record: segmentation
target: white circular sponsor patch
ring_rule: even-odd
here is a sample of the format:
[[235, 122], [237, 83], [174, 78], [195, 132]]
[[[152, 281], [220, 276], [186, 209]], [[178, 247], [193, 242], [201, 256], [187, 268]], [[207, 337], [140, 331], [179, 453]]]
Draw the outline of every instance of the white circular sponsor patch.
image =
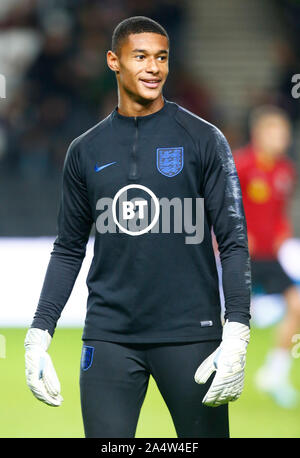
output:
[[[121, 230], [129, 235], [135, 236], [143, 234], [150, 231], [158, 221], [160, 211], [160, 207], [159, 202], [157, 198], [153, 192], [148, 188], [142, 185], [136, 184], [131, 184], [133, 185], [128, 185], [122, 188], [118, 191], [114, 197], [112, 205], [112, 213], [113, 219], [115, 223], [119, 228]], [[139, 231], [131, 231], [121, 225], [117, 219], [116, 214], [116, 205], [117, 201], [121, 195], [123, 193], [129, 189], [133, 188], [141, 189], [150, 195], [154, 202], [155, 206], [155, 214], [153, 219], [149, 225], [145, 228]]]

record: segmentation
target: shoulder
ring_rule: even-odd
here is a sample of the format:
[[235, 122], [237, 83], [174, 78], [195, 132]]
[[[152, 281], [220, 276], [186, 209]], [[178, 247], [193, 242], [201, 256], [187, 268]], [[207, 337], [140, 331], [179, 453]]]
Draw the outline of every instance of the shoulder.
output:
[[74, 139], [71, 142], [68, 150], [68, 154], [78, 154], [81, 150], [85, 150], [93, 141], [97, 141], [98, 138], [103, 135], [110, 125], [111, 113], [110, 115], [91, 127], [91, 128], [84, 132]]
[[201, 143], [214, 142], [221, 142], [225, 141], [227, 144], [227, 141], [224, 135], [218, 127], [185, 108], [175, 103], [171, 103], [177, 108], [174, 111], [174, 117], [178, 124], [180, 124], [191, 136], [196, 141], [200, 141]]
[[65, 173], [71, 173], [77, 176], [84, 174], [87, 152], [94, 141], [98, 141], [99, 137], [103, 135], [103, 132], [108, 128], [110, 115], [109, 116], [93, 126], [89, 129], [71, 141], [66, 154], [63, 168]]
[[207, 121], [182, 107], [178, 106], [175, 116], [178, 122], [182, 124], [189, 132], [197, 146], [202, 166], [203, 173], [209, 175], [216, 173], [221, 169], [233, 180], [236, 173], [234, 161], [228, 141], [222, 131], [215, 125]]

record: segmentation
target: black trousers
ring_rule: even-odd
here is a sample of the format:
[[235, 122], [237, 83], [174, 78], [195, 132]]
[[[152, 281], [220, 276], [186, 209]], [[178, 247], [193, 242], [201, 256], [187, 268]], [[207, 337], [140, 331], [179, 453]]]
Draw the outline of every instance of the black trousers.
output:
[[293, 281], [291, 279], [284, 270], [278, 260], [256, 260], [251, 260], [252, 286], [261, 286], [264, 290], [266, 294], [282, 294], [290, 287], [294, 285]]
[[82, 352], [80, 374], [80, 388], [82, 415], [86, 437], [107, 438], [134, 438], [140, 411], [146, 394], [150, 374], [152, 375], [170, 412], [178, 437], [202, 438], [215, 437], [229, 437], [228, 412], [227, 404], [215, 408], [204, 406], [202, 400], [213, 379], [213, 374], [205, 385], [199, 385], [194, 380], [194, 375], [201, 362], [218, 347], [220, 341], [209, 341], [192, 343], [144, 344], [122, 344], [103, 341], [84, 341]]

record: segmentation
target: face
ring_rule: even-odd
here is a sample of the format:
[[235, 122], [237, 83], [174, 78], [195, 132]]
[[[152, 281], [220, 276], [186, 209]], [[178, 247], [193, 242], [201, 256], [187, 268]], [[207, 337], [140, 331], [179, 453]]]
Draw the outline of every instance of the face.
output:
[[168, 54], [169, 52], [168, 41], [165, 36], [154, 33], [141, 33], [139, 34], [132, 34], [123, 42], [117, 56], [110, 50], [107, 55], [107, 61], [110, 68], [116, 72], [117, 79], [120, 92], [141, 103], [149, 101], [153, 101], [161, 95], [163, 86], [166, 80], [168, 73]]
[[285, 154], [290, 144], [291, 138], [290, 126], [288, 122], [282, 117], [276, 114], [272, 115], [271, 114], [261, 118], [253, 129], [252, 133], [252, 137], [258, 149], [262, 151], [267, 153], [275, 159], [281, 155]]

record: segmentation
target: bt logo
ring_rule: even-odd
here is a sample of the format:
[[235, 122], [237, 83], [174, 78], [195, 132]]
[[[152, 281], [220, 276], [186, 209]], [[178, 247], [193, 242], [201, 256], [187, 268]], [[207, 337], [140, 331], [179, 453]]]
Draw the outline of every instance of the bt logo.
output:
[[[123, 232], [131, 236], [137, 236], [148, 233], [185, 233], [185, 244], [199, 244], [203, 241], [204, 233], [204, 198], [179, 198], [175, 197], [171, 199], [164, 197], [158, 199], [150, 189], [145, 186], [137, 184], [132, 184], [123, 187], [116, 193], [113, 199], [103, 197], [97, 201], [96, 210], [101, 212], [96, 221], [96, 228], [99, 233], [116, 233], [118, 228], [119, 232]], [[128, 191], [136, 196], [129, 200]], [[145, 196], [141, 198], [141, 193]]]
[[[115, 196], [112, 203], [112, 213], [115, 224], [124, 232], [130, 235], [134, 236], [143, 234], [151, 230], [158, 221], [160, 211], [159, 204], [158, 200], [154, 193], [146, 187], [142, 185], [135, 184], [126, 186], [119, 190]], [[129, 230], [123, 226], [118, 220], [116, 214], [116, 203], [120, 196], [128, 190], [134, 188], [141, 189], [148, 193], [153, 200], [155, 204], [155, 214], [150, 224], [145, 227], [139, 231]], [[143, 220], [145, 217], [145, 207], [149, 203], [145, 200], [135, 199], [134, 202], [125, 200], [122, 201], [122, 215], [124, 220], [133, 220], [136, 218]], [[137, 215], [134, 211], [137, 206], [138, 210]]]

